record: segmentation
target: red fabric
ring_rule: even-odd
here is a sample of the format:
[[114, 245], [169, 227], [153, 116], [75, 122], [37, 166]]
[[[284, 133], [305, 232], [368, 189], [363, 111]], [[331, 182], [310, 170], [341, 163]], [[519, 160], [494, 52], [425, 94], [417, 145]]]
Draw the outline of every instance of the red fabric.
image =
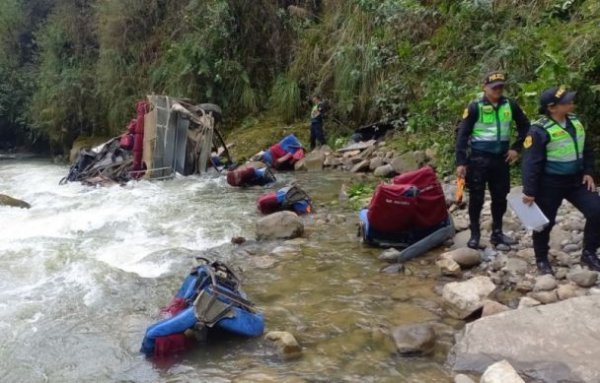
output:
[[265, 215], [273, 213], [282, 210], [277, 200], [277, 192], [271, 192], [263, 195], [258, 198], [257, 203], [257, 207], [260, 212]]
[[186, 300], [182, 298], [180, 298], [174, 297], [167, 307], [161, 309], [160, 312], [160, 316], [164, 318], [168, 318], [174, 316], [180, 312], [188, 306]]
[[120, 147], [126, 150], [130, 150], [133, 148], [134, 140], [133, 135], [126, 133], [121, 136], [120, 141]]
[[269, 150], [272, 156], [273, 162], [277, 161], [280, 157], [282, 157], [287, 154], [287, 153], [279, 143], [271, 146]]
[[136, 133], [137, 123], [137, 119], [132, 119], [129, 124], [127, 128], [128, 132], [128, 133], [133, 135]]
[[303, 149], [299, 149], [294, 154], [292, 158], [292, 163], [294, 163], [304, 158], [305, 157], [305, 153]]
[[415, 197], [406, 196], [405, 193], [410, 192], [412, 185], [393, 185], [383, 183], [378, 186], [370, 203], [367, 216], [370, 224], [375, 230], [386, 233], [395, 233], [405, 231], [411, 228], [417, 208]]
[[438, 224], [449, 216], [448, 215], [444, 193], [441, 185], [437, 178], [435, 171], [431, 167], [427, 166], [426, 167], [394, 177], [393, 184], [410, 184], [415, 186], [419, 189], [419, 193], [417, 197], [417, 206], [416, 215], [414, 218], [414, 225], [418, 228], [427, 228]]
[[194, 344], [193, 339], [187, 337], [182, 333], [173, 334], [156, 338], [155, 343], [154, 356], [160, 358], [169, 357], [174, 355], [174, 354], [183, 352], [189, 350]]
[[136, 108], [137, 112], [136, 128], [135, 131], [136, 133], [134, 139], [134, 147], [133, 149], [134, 153], [133, 166], [132, 170], [136, 173], [133, 173], [134, 178], [138, 178], [142, 177], [144, 173], [140, 172], [143, 168], [142, 160], [143, 148], [144, 126], [144, 117], [146, 113], [148, 106], [147, 101], [139, 101]]
[[227, 172], [227, 181], [229, 185], [234, 186], [243, 186], [249, 184], [255, 176], [255, 171], [253, 167], [241, 167], [235, 170]]

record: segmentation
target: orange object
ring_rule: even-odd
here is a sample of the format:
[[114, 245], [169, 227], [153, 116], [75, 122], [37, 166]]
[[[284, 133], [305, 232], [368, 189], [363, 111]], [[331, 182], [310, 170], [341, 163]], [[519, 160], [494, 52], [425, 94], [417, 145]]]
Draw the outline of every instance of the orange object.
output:
[[455, 196], [456, 204], [460, 204], [462, 203], [465, 185], [465, 181], [464, 177], [458, 177], [457, 180], [457, 185], [456, 192]]

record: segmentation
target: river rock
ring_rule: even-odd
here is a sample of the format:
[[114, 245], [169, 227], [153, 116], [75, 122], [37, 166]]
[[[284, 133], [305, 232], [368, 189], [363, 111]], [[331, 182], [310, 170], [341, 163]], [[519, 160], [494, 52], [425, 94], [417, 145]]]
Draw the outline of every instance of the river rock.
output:
[[364, 160], [354, 165], [354, 166], [351, 170], [352, 173], [364, 172], [369, 170], [369, 165], [370, 161], [368, 160]]
[[369, 167], [370, 170], [373, 171], [380, 167], [384, 165], [383, 159], [380, 157], [375, 157], [370, 160]]
[[576, 270], [568, 273], [567, 278], [581, 287], [588, 288], [596, 284], [598, 277], [598, 273], [590, 270], [580, 269], [582, 270]]
[[393, 174], [394, 173], [394, 169], [391, 164], [386, 164], [376, 168], [373, 174], [378, 177], [387, 177]]
[[421, 324], [416, 324], [397, 327], [392, 330], [392, 335], [398, 352], [402, 355], [427, 355], [433, 352], [436, 340], [436, 335], [431, 325]]
[[30, 204], [26, 202], [9, 196], [4, 194], [0, 194], [0, 206], [5, 206], [23, 208], [27, 209], [32, 208]]
[[555, 278], [551, 275], [543, 275], [537, 277], [535, 282], [534, 291], [548, 291], [553, 290], [557, 287], [557, 283]]
[[279, 349], [282, 355], [285, 360], [296, 359], [302, 356], [302, 349], [301, 347], [295, 338], [291, 333], [282, 331], [273, 331], [266, 334], [265, 338], [270, 341], [275, 343]]
[[325, 159], [325, 154], [319, 150], [315, 150], [307, 154], [304, 160], [304, 165], [309, 172], [314, 171], [319, 171], [323, 170]]
[[414, 151], [405, 153], [398, 157], [392, 159], [391, 164], [395, 172], [401, 174], [405, 172], [416, 170], [424, 163], [426, 158], [424, 153], [420, 151]]
[[294, 170], [297, 171], [305, 171], [307, 170], [306, 163], [304, 158], [302, 158], [294, 164]]
[[518, 309], [529, 308], [541, 305], [541, 302], [533, 298], [526, 296], [521, 298], [519, 302]]
[[471, 378], [466, 375], [462, 374], [459, 374], [454, 377], [454, 383], [475, 383]]
[[551, 231], [550, 240], [549, 244], [551, 249], [558, 250], [562, 250], [562, 242], [569, 240], [570, 236], [569, 232], [568, 232], [557, 225], [555, 225]]
[[549, 304], [557, 302], [559, 300], [558, 297], [557, 292], [558, 291], [555, 290], [551, 291], [535, 291], [531, 293], [530, 294], [531, 297], [536, 300], [542, 303], [543, 304]]
[[256, 234], [257, 240], [282, 239], [291, 239], [302, 236], [304, 232], [304, 225], [302, 221], [295, 213], [288, 211], [281, 212], [278, 212], [259, 219], [256, 224]]
[[479, 251], [477, 250], [466, 247], [462, 247], [442, 254], [441, 258], [452, 259], [462, 267], [471, 267], [479, 265], [481, 262], [481, 256]]
[[505, 272], [512, 276], [518, 276], [526, 274], [528, 267], [528, 263], [524, 260], [520, 258], [511, 257], [506, 260], [505, 266], [502, 268]]
[[392, 274], [404, 272], [405, 268], [404, 264], [400, 263], [394, 263], [396, 264], [389, 265], [381, 268], [380, 271], [382, 273]]
[[581, 244], [570, 243], [570, 244], [565, 245], [563, 248], [564, 251], [568, 253], [575, 252], [581, 250]]
[[442, 293], [443, 298], [451, 315], [459, 319], [464, 319], [476, 311], [483, 307], [483, 300], [489, 296], [494, 291], [496, 287], [489, 277], [477, 276], [467, 281], [447, 283], [444, 287]]
[[526, 383], [519, 375], [512, 366], [512, 365], [505, 360], [503, 360], [492, 365], [487, 369], [481, 378], [480, 383]]
[[324, 162], [324, 166], [327, 167], [334, 167], [341, 166], [343, 163], [343, 161], [333, 155], [327, 155], [325, 160]]
[[394, 262], [398, 260], [401, 255], [401, 252], [396, 249], [392, 248], [391, 248], [384, 251], [379, 255], [378, 259], [384, 261], [390, 262]]
[[446, 276], [461, 277], [462, 273], [460, 265], [452, 259], [447, 258], [443, 258], [435, 262], [440, 271], [442, 275]]
[[482, 317], [490, 316], [493, 315], [510, 310], [510, 308], [498, 302], [491, 300], [485, 300], [483, 303]]
[[449, 360], [450, 365], [457, 371], [483, 372], [487, 366], [501, 360], [508, 360], [519, 371], [527, 371], [528, 377], [547, 383], [572, 382], [600, 383], [600, 370], [598, 366], [598, 356], [600, 352], [600, 296], [586, 296], [571, 299], [548, 305], [505, 312], [467, 324], [463, 334], [458, 338]]
[[564, 300], [576, 297], [577, 295], [577, 288], [575, 285], [571, 284], [563, 284], [558, 287], [557, 292], [558, 297], [560, 300]]

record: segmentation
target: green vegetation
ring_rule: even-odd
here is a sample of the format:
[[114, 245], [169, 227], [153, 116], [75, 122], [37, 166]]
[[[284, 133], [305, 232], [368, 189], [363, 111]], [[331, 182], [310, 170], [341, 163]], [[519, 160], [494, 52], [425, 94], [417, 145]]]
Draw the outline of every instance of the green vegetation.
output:
[[537, 94], [544, 88], [561, 82], [578, 90], [580, 110], [589, 127], [599, 134], [597, 103], [600, 99], [600, 4], [595, 0], [541, 0], [533, 2], [509, 2], [493, 0], [277, 0], [117, 0], [3, 0], [0, 4], [0, 141], [20, 145], [34, 142], [47, 143], [56, 153], [65, 150], [77, 136], [114, 135], [121, 131], [134, 112], [134, 102], [148, 93], [163, 93], [222, 105], [227, 118], [226, 127], [237, 132], [253, 129], [270, 133], [264, 143], [248, 131], [244, 145], [263, 148], [282, 135], [290, 123], [306, 136], [307, 97], [316, 91], [332, 102], [331, 114], [340, 124], [325, 123], [332, 143], [362, 124], [383, 120], [401, 127], [404, 115], [409, 119], [390, 144], [399, 150], [424, 149], [438, 143], [438, 164], [445, 169], [451, 168], [454, 130], [465, 105], [479, 93], [482, 75], [493, 69], [504, 69], [509, 75], [509, 93], [518, 99], [532, 120], [536, 115]]

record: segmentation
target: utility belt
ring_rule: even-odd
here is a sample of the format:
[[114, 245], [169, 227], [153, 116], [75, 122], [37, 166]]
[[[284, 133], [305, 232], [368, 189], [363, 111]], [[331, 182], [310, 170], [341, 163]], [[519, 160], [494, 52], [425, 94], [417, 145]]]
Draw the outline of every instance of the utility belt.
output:
[[492, 159], [500, 159], [505, 160], [507, 153], [507, 152], [498, 153], [494, 153], [476, 150], [472, 149], [470, 154], [469, 159], [479, 157], [487, 158]]

